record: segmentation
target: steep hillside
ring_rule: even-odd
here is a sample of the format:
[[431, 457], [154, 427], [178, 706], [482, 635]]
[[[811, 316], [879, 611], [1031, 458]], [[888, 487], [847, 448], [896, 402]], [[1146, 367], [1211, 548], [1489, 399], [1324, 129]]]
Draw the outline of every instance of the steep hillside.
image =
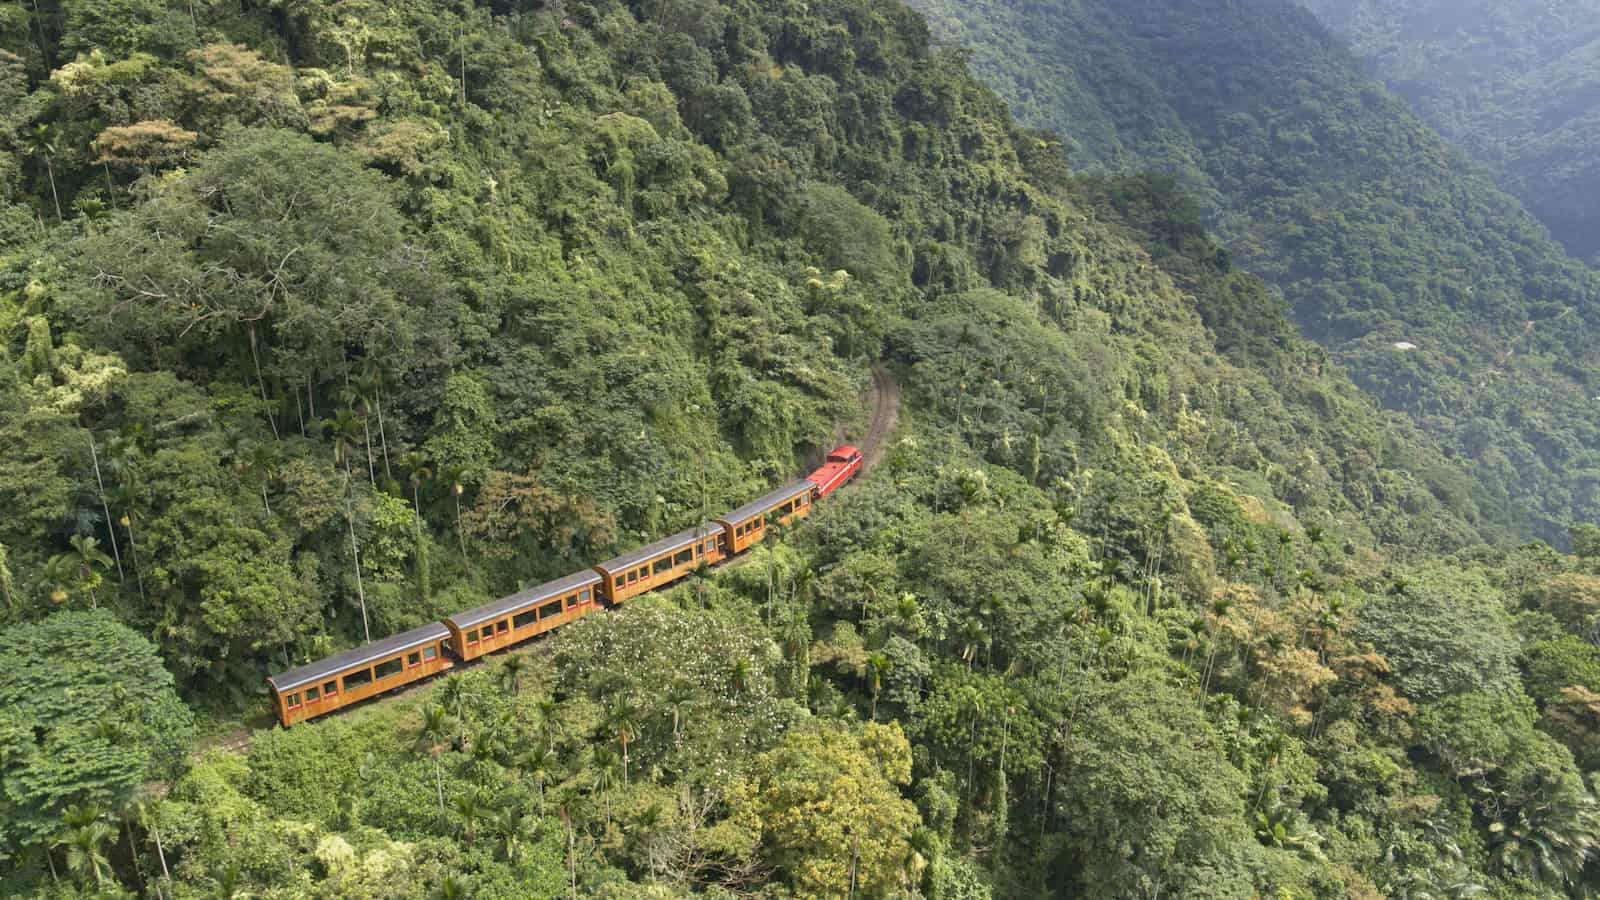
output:
[[1541, 220], [1575, 257], [1600, 265], [1600, 152], [1600, 2], [1442, 2], [1438, 0], [1304, 0], [1327, 26], [1352, 42], [1361, 58], [1428, 123], [1486, 167]]
[[[1072, 178], [1054, 138], [1022, 129], [910, 9], [890, 0], [502, 2], [332, 0], [260, 5], [79, 0], [5, 12], [0, 238], [0, 893], [6, 896], [519, 897], [681, 898], [1342, 897], [1488, 889], [1506, 896], [1580, 888], [1600, 838], [1593, 794], [1600, 528], [1575, 530], [1575, 556], [1506, 544], [1503, 504], [1421, 430], [1381, 410], [1286, 319], [1286, 306], [1204, 231], [1199, 206], [1159, 176]], [[248, 752], [194, 751], [197, 734], [263, 724], [262, 676], [489, 600], [706, 518], [790, 477], [835, 434], [860, 431], [868, 371], [886, 362], [905, 388], [899, 429], [874, 471], [744, 557], [413, 690], [299, 726], [247, 730]]]
[[1220, 234], [1242, 263], [1284, 291], [1299, 324], [1350, 368], [1357, 382], [1446, 442], [1532, 531], [1553, 538], [1570, 522], [1600, 518], [1600, 411], [1596, 321], [1600, 319], [1600, 277], [1566, 258], [1532, 218], [1375, 83], [1357, 75], [1357, 64], [1309, 14], [1286, 0], [1182, 3], [1144, 0], [1123, 3], [919, 0], [942, 40], [969, 48], [974, 67], [1010, 101], [1024, 122], [1070, 136], [1077, 166], [1091, 169], [1168, 171], [1201, 197]]

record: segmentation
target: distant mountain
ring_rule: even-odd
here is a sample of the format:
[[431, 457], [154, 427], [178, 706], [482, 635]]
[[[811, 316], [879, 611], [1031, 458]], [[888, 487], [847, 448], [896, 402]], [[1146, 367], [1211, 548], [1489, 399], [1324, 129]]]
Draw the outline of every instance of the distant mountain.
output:
[[1326, 24], [1349, 40], [1394, 91], [1404, 97], [1426, 121], [1499, 177], [1575, 256], [1600, 265], [1600, 121], [1600, 0], [1569, 0], [1561, 3], [1509, 0], [1303, 0]]
[[1082, 170], [1153, 169], [1170, 173], [1202, 199], [1209, 219], [1243, 264], [1281, 288], [1302, 328], [1333, 351], [1360, 384], [1444, 439], [1531, 530], [1554, 538], [1570, 520], [1600, 520], [1600, 368], [1595, 324], [1600, 318], [1600, 277], [1567, 257], [1532, 216], [1380, 85], [1361, 74], [1359, 61], [1306, 10], [1287, 0], [916, 0], [941, 40], [969, 48], [971, 63], [1027, 124], [1065, 134], [1074, 166]]

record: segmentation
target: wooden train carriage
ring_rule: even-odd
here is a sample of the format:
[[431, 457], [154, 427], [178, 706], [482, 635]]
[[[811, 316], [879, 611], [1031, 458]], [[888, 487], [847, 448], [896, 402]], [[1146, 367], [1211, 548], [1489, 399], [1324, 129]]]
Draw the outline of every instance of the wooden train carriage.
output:
[[798, 480], [732, 511], [715, 520], [726, 529], [728, 536], [728, 555], [736, 555], [763, 539], [769, 529], [767, 523], [770, 518], [784, 524], [809, 515], [815, 486], [809, 480]]
[[620, 603], [629, 598], [669, 584], [688, 574], [701, 564], [714, 564], [729, 555], [723, 526], [712, 521], [597, 565], [594, 569], [602, 575], [606, 595], [611, 603]]
[[267, 680], [275, 695], [275, 704], [280, 722], [285, 726], [326, 714], [368, 698], [414, 682], [454, 666], [442, 650], [451, 633], [443, 624], [435, 622], [331, 657], [270, 676]]
[[598, 608], [600, 575], [590, 568], [514, 594], [473, 610], [448, 617], [443, 622], [451, 633], [451, 643], [456, 656], [466, 661], [518, 643], [582, 617]]

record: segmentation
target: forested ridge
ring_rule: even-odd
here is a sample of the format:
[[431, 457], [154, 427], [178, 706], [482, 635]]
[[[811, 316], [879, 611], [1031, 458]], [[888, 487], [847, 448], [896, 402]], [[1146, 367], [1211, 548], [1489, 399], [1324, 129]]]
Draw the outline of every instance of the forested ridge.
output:
[[[1060, 137], [1026, 129], [896, 0], [389, 3], [47, 0], [4, 8], [0, 191], [0, 894], [23, 896], [304, 897], [1157, 897], [1581, 896], [1594, 888], [1600, 727], [1600, 527], [1575, 525], [1569, 554], [1514, 540], [1523, 525], [1447, 444], [1375, 403], [1203, 226], [1203, 207], [1165, 176], [1075, 176]], [[195, 750], [211, 735], [264, 724], [263, 676], [559, 576], [749, 500], [866, 423], [858, 400], [880, 360], [904, 387], [900, 426], [880, 465], [743, 559], [422, 688], [290, 730], [259, 728], [245, 753]]]
[[1487, 169], [1528, 207], [1576, 257], [1600, 267], [1600, 213], [1593, 199], [1600, 191], [1600, 31], [1600, 4], [1587, 0], [1557, 4], [1530, 2], [1450, 3], [1427, 0], [1306, 0], [1305, 5], [1333, 30], [1350, 41], [1376, 74], [1435, 128]]
[[1283, 291], [1298, 324], [1350, 370], [1356, 382], [1439, 438], [1513, 514], [1516, 530], [1559, 543], [1566, 525], [1600, 517], [1596, 449], [1600, 445], [1599, 358], [1600, 275], [1564, 255], [1537, 221], [1373, 79], [1344, 45], [1293, 0], [1078, 2], [1063, 0], [916, 0], [941, 40], [968, 50], [975, 70], [1008, 100], [1020, 121], [1067, 135], [1076, 167], [1120, 172], [1152, 169], [1171, 174], [1204, 204], [1208, 221], [1242, 264]]

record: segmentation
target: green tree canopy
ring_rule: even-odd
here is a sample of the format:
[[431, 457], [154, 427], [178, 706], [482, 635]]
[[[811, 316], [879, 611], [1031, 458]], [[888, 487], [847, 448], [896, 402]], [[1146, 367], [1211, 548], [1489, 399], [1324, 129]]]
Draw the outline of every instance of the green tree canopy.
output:
[[1453, 693], [1499, 689], [1511, 684], [1515, 677], [1514, 661], [1519, 650], [1500, 593], [1479, 573], [1465, 568], [1438, 566], [1417, 571], [1392, 584], [1385, 593], [1369, 600], [1360, 610], [1356, 638], [1369, 642], [1390, 661], [1403, 692], [1418, 700], [1433, 700]]
[[192, 715], [176, 696], [173, 679], [149, 642], [118, 622], [107, 610], [60, 612], [33, 624], [12, 625], [0, 637], [0, 852], [44, 844], [57, 830], [64, 809], [75, 804], [96, 804], [103, 808], [118, 808], [143, 781], [169, 777], [183, 760], [195, 730]]
[[418, 250], [412, 246], [385, 179], [334, 148], [284, 130], [232, 131], [191, 170], [154, 182], [148, 199], [85, 242], [76, 260], [79, 278], [67, 304], [88, 332], [148, 365], [173, 360], [175, 354], [204, 352], [217, 364], [260, 357], [262, 368], [298, 383], [342, 374], [351, 347], [395, 372], [410, 368], [421, 320], [436, 294]]
[[748, 779], [748, 792], [741, 801], [760, 823], [764, 852], [801, 898], [840, 897], [854, 889], [855, 896], [885, 898], [899, 895], [904, 867], [911, 852], [909, 838], [920, 821], [915, 806], [900, 796], [899, 788], [910, 781], [911, 749], [898, 725], [868, 724], [857, 728], [829, 724], [800, 728], [788, 733], [779, 745], [756, 759]]
[[1141, 674], [1119, 682], [1091, 681], [1079, 686], [1073, 700], [1079, 711], [1066, 749], [1071, 768], [1062, 773], [1064, 815], [1069, 835], [1055, 866], [1077, 897], [1125, 897], [1185, 896], [1204, 887], [1208, 896], [1253, 896], [1241, 855], [1251, 840], [1244, 816], [1245, 779], [1226, 758], [1219, 736], [1188, 694], [1154, 674]]

